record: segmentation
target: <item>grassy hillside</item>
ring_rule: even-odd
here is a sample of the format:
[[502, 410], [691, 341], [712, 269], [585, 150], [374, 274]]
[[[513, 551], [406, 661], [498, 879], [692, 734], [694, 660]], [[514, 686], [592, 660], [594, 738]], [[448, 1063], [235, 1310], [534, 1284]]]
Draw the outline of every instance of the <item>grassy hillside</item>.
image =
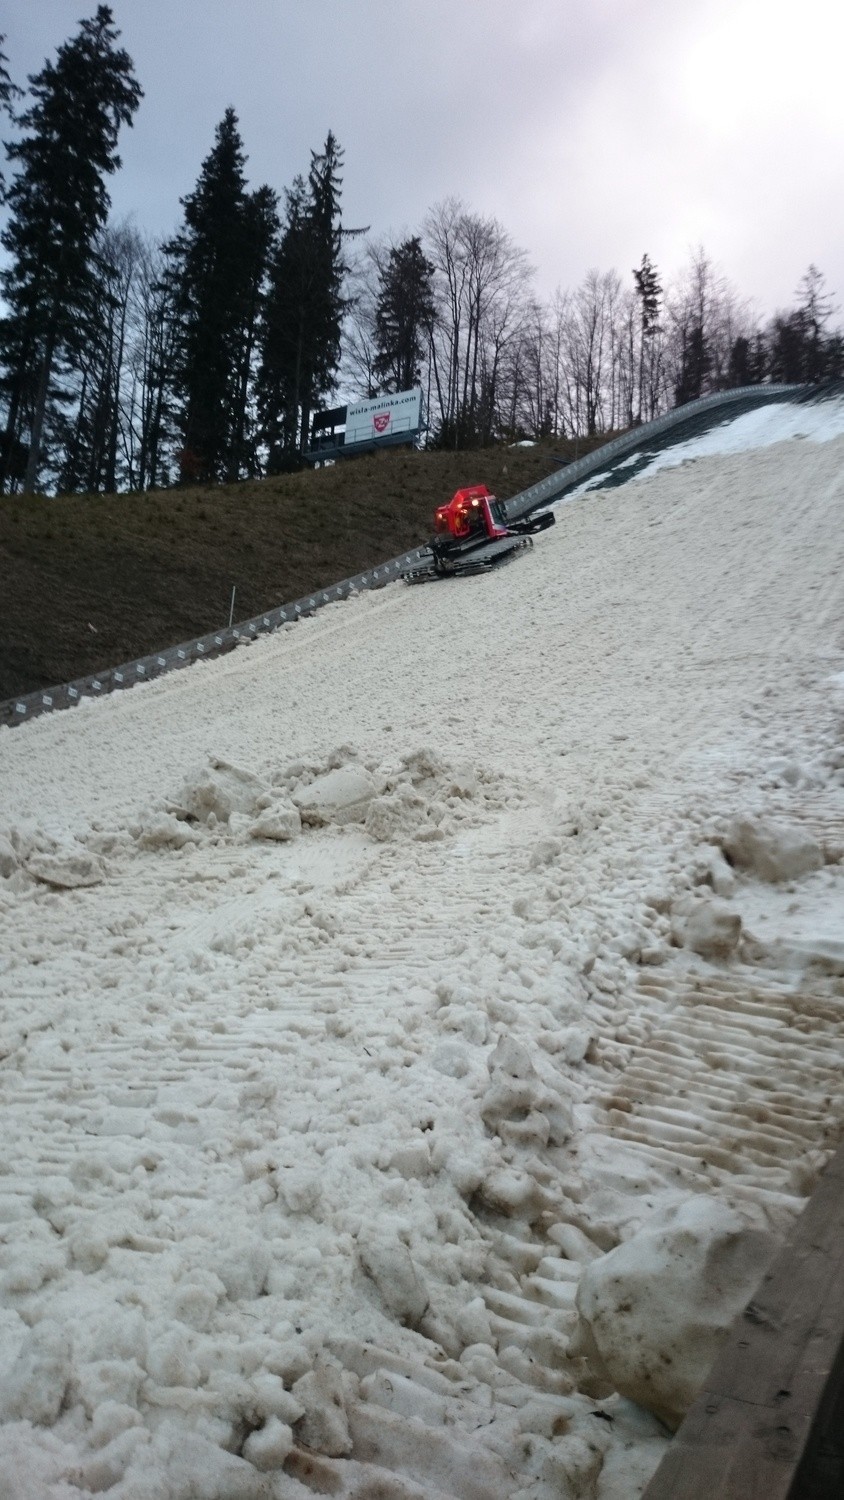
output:
[[394, 450], [330, 468], [221, 487], [180, 489], [142, 495], [0, 498], [0, 700], [100, 670], [209, 631], [227, 622], [232, 585], [236, 586], [235, 620], [240, 620], [361, 571], [428, 538], [434, 509], [463, 484], [484, 483], [506, 499], [557, 468], [550, 453], [574, 455], [558, 440], [552, 446], [459, 453], [422, 453]]

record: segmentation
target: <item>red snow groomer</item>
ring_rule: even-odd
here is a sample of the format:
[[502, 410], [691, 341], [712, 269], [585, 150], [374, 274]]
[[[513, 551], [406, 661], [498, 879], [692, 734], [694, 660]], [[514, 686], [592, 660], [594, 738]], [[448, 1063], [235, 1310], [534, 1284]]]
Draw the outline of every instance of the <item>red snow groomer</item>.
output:
[[416, 583], [439, 577], [452, 577], [487, 571], [520, 550], [533, 545], [531, 536], [555, 524], [555, 516], [549, 511], [529, 515], [517, 520], [507, 521], [504, 505], [482, 484], [458, 490], [447, 504], [438, 507], [435, 514], [435, 535], [428, 545], [428, 556], [419, 567], [405, 575], [408, 582]]

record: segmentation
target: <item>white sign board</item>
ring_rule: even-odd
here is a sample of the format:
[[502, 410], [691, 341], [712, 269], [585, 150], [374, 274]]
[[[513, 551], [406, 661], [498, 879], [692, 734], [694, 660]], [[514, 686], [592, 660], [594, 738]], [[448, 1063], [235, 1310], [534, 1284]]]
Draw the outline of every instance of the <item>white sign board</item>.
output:
[[347, 409], [345, 429], [345, 446], [417, 431], [420, 425], [421, 407], [421, 387], [413, 390], [350, 404]]

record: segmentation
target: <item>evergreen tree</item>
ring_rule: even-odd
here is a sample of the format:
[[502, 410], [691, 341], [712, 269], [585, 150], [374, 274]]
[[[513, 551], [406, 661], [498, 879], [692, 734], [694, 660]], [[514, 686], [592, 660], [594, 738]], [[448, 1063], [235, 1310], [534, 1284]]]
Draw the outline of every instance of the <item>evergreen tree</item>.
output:
[[238, 465], [251, 475], [259, 473], [258, 442], [259, 433], [256, 408], [256, 364], [270, 259], [279, 229], [277, 193], [265, 185], [252, 193], [247, 200], [244, 251], [244, 298], [238, 378], [233, 414], [234, 451]]
[[347, 269], [343, 257], [343, 240], [347, 235], [366, 232], [343, 230], [340, 213], [342, 150], [330, 131], [322, 153], [313, 152], [307, 184], [298, 176], [286, 196], [286, 212], [280, 240], [271, 268], [262, 334], [260, 392], [263, 431], [272, 470], [297, 466], [307, 443], [311, 414], [334, 387], [339, 360], [342, 321], [346, 305], [343, 295], [343, 281]]
[[728, 389], [760, 384], [764, 381], [767, 363], [767, 356], [763, 337], [757, 333], [753, 339], [743, 335], [737, 336], [730, 347], [726, 383]]
[[234, 110], [229, 108], [217, 128], [214, 147], [204, 162], [195, 190], [182, 200], [184, 222], [182, 230], [165, 248], [171, 260], [170, 278], [177, 318], [178, 356], [174, 383], [181, 443], [179, 474], [186, 481], [234, 480], [252, 469], [247, 450], [246, 408], [259, 293], [276, 224], [274, 194], [266, 186], [249, 195], [244, 174], [245, 157]]
[[700, 397], [703, 391], [704, 383], [711, 364], [711, 358], [706, 343], [703, 326], [694, 323], [683, 342], [681, 374], [675, 387], [675, 405], [680, 406]]
[[117, 49], [111, 9], [101, 4], [93, 18], [82, 22], [77, 37], [59, 47], [55, 63], [49, 62], [29, 80], [33, 102], [17, 119], [25, 135], [5, 149], [19, 170], [6, 195], [11, 215], [0, 239], [10, 259], [0, 276], [7, 312], [0, 325], [0, 362], [3, 368], [2, 389], [7, 408], [1, 488], [18, 484], [14, 456], [27, 450], [22, 489], [30, 494], [38, 482], [48, 410], [66, 395], [59, 381], [72, 368], [89, 336], [97, 310], [94, 299], [97, 277], [96, 234], [105, 225], [110, 201], [104, 180], [121, 165], [116, 149], [120, 126], [130, 125], [142, 95], [128, 53]]
[[828, 375], [825, 327], [833, 311], [832, 296], [826, 290], [824, 276], [814, 264], [810, 264], [800, 283], [797, 295], [801, 298], [798, 307], [805, 331], [805, 344], [803, 378], [810, 382], [816, 382]]
[[[2, 49], [6, 37], [0, 33], [0, 112], [4, 112], [13, 117], [12, 102], [22, 92], [12, 81], [6, 66], [8, 59]], [[0, 172], [0, 204], [5, 200], [5, 178]]]
[[790, 312], [777, 314], [773, 320], [769, 332], [771, 378], [782, 383], [815, 382], [841, 374], [841, 339], [839, 334], [827, 335], [826, 326], [834, 310], [832, 296], [826, 289], [824, 276], [814, 265], [810, 265], [797, 290], [798, 306]]
[[770, 332], [770, 372], [773, 382], [789, 384], [801, 383], [805, 380], [807, 337], [806, 319], [801, 309], [788, 314], [779, 314], [774, 318]]
[[837, 379], [844, 377], [844, 335], [838, 332], [827, 338], [825, 346], [825, 364], [826, 378]]
[[641, 266], [633, 271], [637, 297], [640, 302], [639, 373], [638, 384], [638, 403], [637, 420], [640, 424], [642, 419], [645, 385], [646, 350], [653, 342], [659, 330], [660, 304], [663, 290], [656, 269], [645, 252], [642, 258]]
[[433, 265], [424, 255], [419, 237], [415, 236], [390, 249], [388, 260], [380, 272], [375, 324], [376, 346], [374, 370], [381, 382], [381, 389], [387, 392], [397, 392], [415, 387], [421, 380], [420, 367], [434, 316]]

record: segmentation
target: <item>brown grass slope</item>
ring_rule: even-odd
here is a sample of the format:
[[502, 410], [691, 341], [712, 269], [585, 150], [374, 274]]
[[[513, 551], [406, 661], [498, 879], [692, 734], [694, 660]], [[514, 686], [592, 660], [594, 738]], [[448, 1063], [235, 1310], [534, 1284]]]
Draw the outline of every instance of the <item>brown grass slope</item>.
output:
[[0, 700], [93, 673], [212, 630], [227, 622], [232, 586], [236, 586], [235, 621], [241, 621], [375, 565], [428, 538], [434, 509], [462, 485], [482, 482], [506, 499], [558, 468], [550, 452], [572, 456], [558, 439], [553, 445], [456, 453], [395, 450], [324, 469], [224, 486], [170, 490], [139, 495], [0, 498]]

